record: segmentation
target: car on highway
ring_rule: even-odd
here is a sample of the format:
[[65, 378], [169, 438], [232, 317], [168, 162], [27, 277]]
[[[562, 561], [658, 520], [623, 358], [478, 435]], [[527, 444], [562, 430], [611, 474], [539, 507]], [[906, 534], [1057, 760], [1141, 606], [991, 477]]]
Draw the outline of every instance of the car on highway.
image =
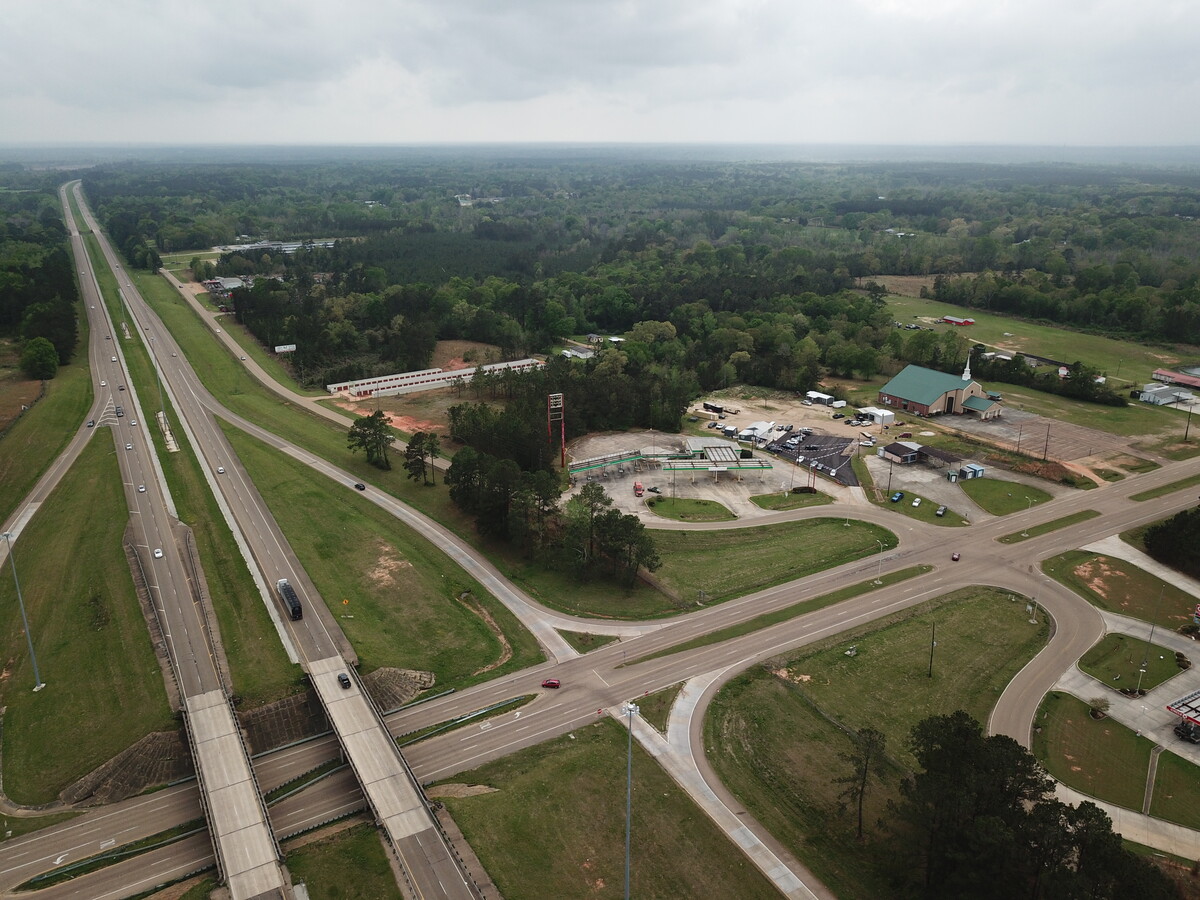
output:
[[95, 424], [94, 420], [88, 420], [87, 425], [88, 428], [93, 428]]
[[132, 443], [126, 443], [125, 448], [128, 451], [133, 449], [133, 447]]
[[100, 383], [101, 388], [102, 387], [106, 387], [108, 385], [107, 384], [106, 380], [102, 380]]
[[365, 484], [361, 483], [355, 483], [354, 488], [360, 491], [365, 491]]
[[337, 679], [340, 686], [344, 689], [349, 689], [351, 686], [351, 681], [347, 673], [343, 672], [338, 674]]
[[[247, 360], [246, 356], [243, 355], [239, 358], [243, 361]], [[694, 418], [693, 421], [695, 420]]]
[[220, 474], [224, 474], [225, 470], [223, 466], [218, 466], [217, 469], [217, 473]]
[[898, 491], [891, 495], [890, 502], [897, 503], [904, 498], [904, 492]]
[[143, 494], [146, 490], [146, 489], [144, 484], [139, 484], [138, 488], [138, 492]]
[[549, 689], [558, 689], [561, 685], [560, 680], [556, 678], [545, 679], [541, 684], [541, 687]]
[[122, 384], [118, 385], [118, 391], [124, 391], [126, 387]]
[[163, 559], [163, 552], [160, 548], [156, 548], [153, 555], [155, 559]]
[[960, 560], [960, 553], [958, 552], [954, 552], [951, 557], [952, 561], [956, 561], [956, 562]]
[[115, 363], [117, 362], [117, 358], [116, 356], [112, 356], [111, 358], [111, 362]]
[[133, 426], [137, 426], [137, 424], [138, 424], [136, 420], [131, 420], [130, 425]]

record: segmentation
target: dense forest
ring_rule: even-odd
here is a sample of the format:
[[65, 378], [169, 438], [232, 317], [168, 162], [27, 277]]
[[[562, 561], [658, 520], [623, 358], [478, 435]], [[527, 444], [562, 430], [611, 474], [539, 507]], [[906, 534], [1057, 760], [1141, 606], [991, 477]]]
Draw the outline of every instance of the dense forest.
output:
[[36, 179], [14, 177], [12, 172], [0, 173], [0, 182], [18, 185], [0, 192], [0, 335], [36, 351], [23, 357], [38, 360], [37, 348], [48, 345], [54, 349], [50, 359], [26, 368], [32, 377], [53, 377], [56, 365], [70, 361], [78, 342], [77, 307], [79, 296], [75, 273], [69, 253], [67, 235], [55, 188]]
[[[1139, 340], [1200, 342], [1200, 169], [1056, 164], [740, 162], [649, 153], [513, 150], [404, 151], [355, 160], [98, 165], [83, 174], [85, 190], [134, 265], [154, 266], [161, 253], [226, 248], [216, 259], [194, 257], [196, 275], [243, 276], [252, 286], [234, 292], [233, 307], [240, 321], [267, 346], [294, 342], [296, 376], [310, 385], [427, 367], [437, 340], [460, 338], [495, 344], [502, 359], [550, 353], [590, 333], [623, 335], [621, 346], [537, 377], [558, 384], [570, 381], [576, 421], [599, 427], [673, 427], [697, 393], [740, 383], [797, 391], [813, 388], [827, 375], [871, 377], [912, 363], [960, 371], [969, 349], [956, 333], [896, 329], [874, 275], [934, 275], [929, 292], [940, 300]], [[1066, 380], [1023, 366], [979, 366], [979, 375], [1116, 405], [1126, 402], [1078, 364]], [[504, 423], [477, 427], [489, 414], [464, 407], [455, 423], [456, 436], [483, 448], [471, 434], [497, 436]], [[528, 439], [509, 438], [485, 448], [528, 469], [540, 467]], [[517, 421], [533, 420], [519, 388], [504, 388]], [[325, 243], [285, 253], [257, 242], [307, 240]]]

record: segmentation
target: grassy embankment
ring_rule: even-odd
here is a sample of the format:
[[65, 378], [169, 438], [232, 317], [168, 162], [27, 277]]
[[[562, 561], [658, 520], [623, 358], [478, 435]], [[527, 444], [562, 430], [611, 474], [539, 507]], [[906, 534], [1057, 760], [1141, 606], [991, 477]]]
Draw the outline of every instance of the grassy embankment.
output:
[[[721, 690], [705, 722], [705, 745], [722, 780], [771, 833], [810, 867], [838, 897], [890, 896], [889, 871], [897, 863], [887, 833], [875, 824], [888, 818], [887, 801], [899, 799], [898, 778], [914, 764], [904, 745], [911, 728], [924, 717], [964, 709], [983, 722], [1011, 677], [1045, 644], [1047, 626], [1028, 624], [1023, 602], [1012, 602], [1007, 592], [971, 587], [882, 622], [864, 626], [738, 677]], [[840, 754], [852, 749], [845, 730], [870, 726], [886, 733], [888, 759], [882, 784], [873, 784], [867, 797], [865, 842], [855, 842], [853, 816], [838, 814], [840, 786], [833, 779], [850, 771]], [[932, 628], [935, 623], [937, 642], [931, 678], [929, 672]], [[857, 655], [849, 658], [844, 651], [856, 645]]]
[[34, 694], [34, 676], [20, 619], [13, 578], [0, 579], [0, 634], [5, 635], [4, 659], [9, 660], [0, 700], [5, 707], [3, 769], [5, 792], [18, 803], [40, 804], [51, 801], [63, 787], [152, 731], [175, 729], [159, 668], [151, 648], [122, 545], [128, 514], [116, 457], [107, 429], [96, 429], [95, 436], [13, 546], [40, 675], [47, 687]]
[[402, 896], [377, 829], [367, 824], [360, 824], [315, 841], [298, 840], [285, 847], [287, 865], [296, 883], [305, 883], [310, 897], [344, 900], [399, 900]]
[[[536, 664], [543, 658], [532, 636], [523, 629], [508, 610], [471, 579], [446, 554], [410, 529], [397, 526], [395, 518], [359, 494], [324, 478], [314, 478], [306, 466], [227, 425], [226, 434], [304, 567], [360, 656], [364, 673], [384, 665], [434, 671], [440, 686], [465, 686], [491, 665], [490, 676]], [[512, 647], [512, 657], [504, 661], [502, 644], [479, 613], [458, 597], [468, 591], [505, 634]]]

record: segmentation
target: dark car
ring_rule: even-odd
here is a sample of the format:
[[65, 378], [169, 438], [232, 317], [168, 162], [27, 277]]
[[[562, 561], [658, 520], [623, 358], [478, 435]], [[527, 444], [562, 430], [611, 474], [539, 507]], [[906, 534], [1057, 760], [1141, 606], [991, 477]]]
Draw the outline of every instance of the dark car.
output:
[[652, 493], [657, 494], [661, 493], [660, 489], [656, 486], [651, 486], [646, 489]]
[[545, 679], [541, 684], [541, 687], [549, 689], [558, 689], [561, 685], [560, 680], [555, 678]]
[[347, 673], [343, 672], [338, 674], [337, 679], [340, 686], [344, 689], [349, 689], [351, 686], [351, 681]]
[[1175, 726], [1174, 731], [1176, 735], [1182, 739], [1192, 743], [1200, 744], [1200, 729], [1193, 723], [1189, 721], [1182, 721]]
[[834, 413], [832, 416], [833, 419], [843, 419], [846, 417], [844, 413]]
[[935, 512], [936, 517], [944, 517], [947, 508], [943, 505], [944, 506], [939, 506]]
[[94, 420], [90, 420], [86, 423], [88, 428], [93, 428], [95, 424]]
[[897, 491], [891, 495], [890, 500], [891, 502], [896, 503], [903, 499], [905, 493], [901, 491]]
[[365, 491], [365, 484], [361, 483], [355, 483], [354, 488], [360, 491]]
[[960, 555], [958, 552], [954, 552], [951, 557], [952, 561], [956, 561], [956, 562], [960, 560]]
[[806, 451], [813, 451], [819, 449], [819, 445], [806, 444], [803, 448]]

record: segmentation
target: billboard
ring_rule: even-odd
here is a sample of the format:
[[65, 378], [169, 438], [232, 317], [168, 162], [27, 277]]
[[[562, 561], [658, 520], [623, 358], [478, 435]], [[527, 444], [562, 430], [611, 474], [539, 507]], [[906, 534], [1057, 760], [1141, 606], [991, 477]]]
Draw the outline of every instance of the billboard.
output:
[[276, 345], [273, 351], [278, 354], [280, 353], [293, 352], [297, 349], [297, 345], [293, 344], [287, 344], [283, 345]]

